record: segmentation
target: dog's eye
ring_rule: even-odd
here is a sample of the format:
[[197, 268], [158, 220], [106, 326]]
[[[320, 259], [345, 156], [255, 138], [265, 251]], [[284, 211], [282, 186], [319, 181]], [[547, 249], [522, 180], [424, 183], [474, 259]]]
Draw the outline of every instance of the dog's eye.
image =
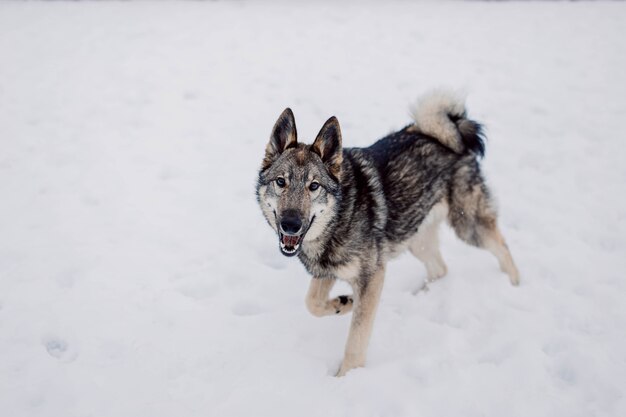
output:
[[285, 187], [286, 183], [285, 179], [281, 177], [280, 177], [276, 179], [276, 184], [280, 187], [282, 188]]
[[309, 187], [310, 190], [313, 191], [317, 190], [319, 188], [320, 184], [317, 182], [312, 182]]

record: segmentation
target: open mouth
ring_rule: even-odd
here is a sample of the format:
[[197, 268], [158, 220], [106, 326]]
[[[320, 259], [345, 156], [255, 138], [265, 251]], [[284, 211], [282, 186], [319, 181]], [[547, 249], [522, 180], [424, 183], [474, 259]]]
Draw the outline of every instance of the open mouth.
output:
[[298, 251], [303, 240], [304, 234], [300, 235], [286, 235], [279, 231], [279, 238], [280, 248], [282, 253], [287, 256], [294, 256]]
[[279, 243], [280, 249], [283, 254], [290, 257], [296, 255], [301, 247], [303, 241], [305, 236], [313, 224], [315, 220], [315, 216], [313, 216], [310, 221], [308, 227], [301, 233], [296, 235], [292, 234], [285, 234], [278, 227]]

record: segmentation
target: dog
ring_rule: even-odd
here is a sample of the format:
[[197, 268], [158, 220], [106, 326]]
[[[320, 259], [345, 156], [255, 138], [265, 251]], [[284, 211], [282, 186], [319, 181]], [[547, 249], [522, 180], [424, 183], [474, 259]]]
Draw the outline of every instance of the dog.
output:
[[[482, 124], [468, 118], [464, 101], [451, 93], [438, 90], [423, 97], [413, 109], [413, 122], [399, 131], [392, 133], [366, 148], [343, 148], [339, 122], [334, 116], [327, 120], [310, 146], [299, 142], [292, 110], [285, 109], [274, 125], [259, 173], [256, 191], [258, 202], [267, 221], [276, 232], [281, 253], [286, 256], [297, 256], [312, 276], [306, 299], [306, 307], [314, 316], [341, 315], [353, 311], [344, 357], [336, 376], [342, 376], [352, 369], [363, 366], [384, 279], [386, 263], [407, 249], [426, 266], [427, 284], [443, 277], [448, 270], [439, 250], [438, 231], [440, 223], [446, 220], [461, 240], [473, 246], [486, 249], [494, 255], [514, 286], [519, 284], [519, 273], [497, 223], [496, 208], [479, 166], [479, 159], [484, 155], [485, 139]], [[329, 293], [337, 279], [348, 281], [354, 293], [329, 299]]]

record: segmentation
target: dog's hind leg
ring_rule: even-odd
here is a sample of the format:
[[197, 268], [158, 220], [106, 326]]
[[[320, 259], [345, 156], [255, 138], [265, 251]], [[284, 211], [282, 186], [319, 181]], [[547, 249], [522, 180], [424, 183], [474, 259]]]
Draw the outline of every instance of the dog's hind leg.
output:
[[306, 305], [310, 313], [315, 316], [320, 317], [328, 315], [340, 315], [345, 314], [351, 311], [353, 306], [353, 296], [342, 295], [329, 300], [329, 294], [336, 280], [333, 278], [322, 278], [312, 277], [306, 299]]
[[489, 250], [498, 260], [501, 270], [509, 276], [511, 284], [516, 286], [520, 283], [519, 273], [506, 243], [500, 231], [497, 227], [484, 232], [482, 238], [485, 249]]
[[425, 264], [427, 272], [427, 282], [432, 282], [444, 276], [447, 272], [447, 267], [441, 255], [439, 247], [439, 226], [448, 213], [448, 206], [444, 201], [434, 206], [419, 227], [418, 232], [410, 242], [409, 249], [412, 254]]
[[498, 260], [501, 270], [507, 274], [512, 285], [519, 285], [519, 273], [504, 239], [497, 225], [497, 215], [486, 186], [482, 181], [482, 178], [478, 177], [478, 181], [453, 188], [450, 201], [449, 220], [458, 237], [470, 245], [486, 249], [492, 253]]

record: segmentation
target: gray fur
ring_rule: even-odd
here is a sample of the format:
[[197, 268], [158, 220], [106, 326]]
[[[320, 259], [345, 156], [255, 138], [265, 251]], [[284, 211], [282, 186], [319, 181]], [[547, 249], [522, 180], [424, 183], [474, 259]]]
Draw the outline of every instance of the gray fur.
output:
[[[347, 349], [340, 375], [354, 367], [363, 365], [365, 355], [364, 346], [351, 346], [352, 341], [368, 336], [378, 298], [369, 294], [371, 286], [379, 294], [387, 261], [413, 244], [411, 251], [439, 276], [446, 270], [437, 247], [423, 250], [415, 246], [421, 231], [420, 227], [435, 206], [445, 208], [448, 222], [463, 241], [492, 251], [497, 257], [503, 270], [509, 274], [513, 285], [518, 283], [517, 271], [497, 226], [496, 210], [477, 161], [484, 147], [480, 124], [466, 118], [464, 105], [433, 94], [420, 104], [422, 111], [416, 111], [417, 122], [380, 140], [368, 148], [342, 148], [339, 124], [334, 117], [326, 122], [313, 145], [298, 144], [292, 112], [288, 109], [281, 115], [274, 128], [259, 177], [257, 188], [258, 201], [268, 222], [278, 232], [283, 254], [296, 254], [314, 279], [330, 280], [343, 279], [351, 283], [354, 290], [355, 312]], [[314, 314], [319, 315], [348, 312], [337, 299], [326, 301], [329, 286], [313, 286], [306, 304]], [[300, 242], [294, 250], [282, 248], [285, 237], [280, 231], [285, 210], [298, 213], [303, 223], [301, 231], [292, 237]], [[423, 247], [425, 237], [436, 242], [436, 224], [419, 241]], [[320, 188], [311, 192], [311, 182], [319, 182]], [[284, 178], [284, 188], [277, 185], [277, 178]], [[363, 320], [369, 320], [365, 326], [361, 326]]]

